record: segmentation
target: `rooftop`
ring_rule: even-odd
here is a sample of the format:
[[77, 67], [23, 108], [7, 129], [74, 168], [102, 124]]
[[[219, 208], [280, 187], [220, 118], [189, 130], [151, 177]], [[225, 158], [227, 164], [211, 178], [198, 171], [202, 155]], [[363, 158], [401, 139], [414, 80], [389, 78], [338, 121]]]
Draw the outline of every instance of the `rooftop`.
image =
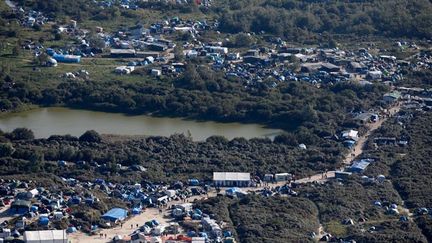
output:
[[213, 175], [213, 180], [216, 181], [250, 181], [250, 173], [231, 172], [214, 172]]
[[59, 242], [63, 241], [64, 242], [68, 242], [68, 240], [67, 235], [65, 230], [48, 230], [44, 231], [26, 231], [24, 234], [24, 240], [27, 242], [39, 242], [46, 241]]

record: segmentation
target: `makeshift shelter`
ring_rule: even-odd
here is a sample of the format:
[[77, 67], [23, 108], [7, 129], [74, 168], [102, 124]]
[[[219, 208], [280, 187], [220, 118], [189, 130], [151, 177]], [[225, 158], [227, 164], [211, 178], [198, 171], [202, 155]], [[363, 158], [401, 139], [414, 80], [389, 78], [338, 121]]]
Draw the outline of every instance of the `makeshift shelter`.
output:
[[77, 231], [76, 227], [70, 226], [72, 227], [68, 227], [67, 232], [68, 233], [73, 233], [77, 232]]
[[283, 181], [287, 181], [292, 179], [292, 174], [288, 173], [277, 173], [279, 174], [275, 174], [275, 181], [279, 182]]
[[50, 230], [46, 231], [26, 231], [24, 234], [24, 242], [29, 243], [68, 243], [68, 237], [65, 230]]
[[114, 208], [110, 210], [102, 216], [102, 219], [113, 222], [122, 221], [126, 219], [127, 215], [127, 210], [120, 208]]
[[197, 179], [189, 179], [188, 181], [190, 186], [199, 186], [199, 180]]
[[363, 173], [367, 167], [367, 166], [371, 163], [363, 160], [360, 161], [355, 161], [352, 166], [349, 167], [349, 171], [351, 172], [358, 173]]
[[265, 174], [264, 177], [264, 181], [269, 182], [273, 181], [274, 179], [274, 175], [272, 174]]
[[81, 60], [81, 56], [71, 55], [54, 54], [52, 57], [58, 62], [69, 63], [79, 63]]
[[141, 209], [139, 208], [133, 208], [132, 213], [135, 215], [137, 215], [141, 213]]
[[43, 226], [47, 226], [49, 223], [49, 219], [47, 215], [41, 215], [39, 219], [39, 225]]
[[12, 203], [11, 208], [11, 210], [17, 212], [15, 213], [22, 214], [27, 213], [29, 212], [31, 207], [31, 203], [30, 201], [22, 200], [16, 200]]

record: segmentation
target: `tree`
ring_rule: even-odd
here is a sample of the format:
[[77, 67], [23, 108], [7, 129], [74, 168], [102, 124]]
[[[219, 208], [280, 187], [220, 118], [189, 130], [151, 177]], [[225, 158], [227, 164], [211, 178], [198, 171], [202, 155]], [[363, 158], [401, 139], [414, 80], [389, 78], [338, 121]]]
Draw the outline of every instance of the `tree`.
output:
[[80, 141], [85, 142], [91, 142], [98, 143], [102, 141], [102, 139], [100, 135], [95, 131], [93, 130], [88, 130], [90, 131], [86, 131], [83, 135], [82, 134], [79, 138]]
[[10, 138], [12, 140], [30, 140], [34, 139], [34, 135], [33, 131], [27, 128], [15, 128], [9, 135], [8, 133], [8, 138]]
[[44, 66], [47, 65], [47, 64], [49, 60], [49, 56], [45, 53], [43, 53], [41, 54], [35, 58], [35, 64], [40, 66]]
[[62, 37], [61, 33], [58, 33], [58, 32], [54, 34], [54, 38], [57, 42], [58, 41], [62, 39]]
[[183, 48], [182, 47], [177, 45], [174, 49], [174, 60], [177, 62], [183, 62], [185, 58], [185, 56], [183, 52]]
[[1, 143], [0, 146], [0, 157], [6, 157], [11, 156], [14, 152], [15, 150], [13, 146], [11, 145], [13, 144], [7, 143]]
[[105, 43], [103, 39], [94, 34], [91, 34], [88, 39], [89, 43], [92, 48], [101, 49], [105, 48]]
[[239, 33], [241, 34], [236, 35], [234, 42], [234, 45], [237, 47], [248, 47], [252, 45], [253, 43], [253, 41], [250, 35], [243, 33]]

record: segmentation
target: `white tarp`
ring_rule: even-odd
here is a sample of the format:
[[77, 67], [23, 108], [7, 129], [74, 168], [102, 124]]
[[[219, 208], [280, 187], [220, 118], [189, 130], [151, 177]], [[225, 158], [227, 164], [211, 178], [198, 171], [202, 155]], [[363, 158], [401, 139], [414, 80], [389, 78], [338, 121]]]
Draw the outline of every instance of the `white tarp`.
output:
[[49, 230], [45, 231], [26, 231], [24, 234], [24, 241], [27, 243], [68, 243], [68, 237], [65, 230]]

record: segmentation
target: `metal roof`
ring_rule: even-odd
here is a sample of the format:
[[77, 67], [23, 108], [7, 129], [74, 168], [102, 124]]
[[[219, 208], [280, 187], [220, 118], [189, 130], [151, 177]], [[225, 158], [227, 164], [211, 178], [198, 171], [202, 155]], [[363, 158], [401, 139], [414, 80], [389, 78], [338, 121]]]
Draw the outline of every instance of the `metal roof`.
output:
[[365, 168], [371, 163], [366, 161], [365, 161], [361, 160], [363, 161], [358, 161], [354, 162], [354, 163], [351, 167], [351, 169], [363, 170], [367, 169]]
[[216, 181], [250, 181], [250, 173], [231, 172], [214, 172], [213, 175], [213, 180]]

